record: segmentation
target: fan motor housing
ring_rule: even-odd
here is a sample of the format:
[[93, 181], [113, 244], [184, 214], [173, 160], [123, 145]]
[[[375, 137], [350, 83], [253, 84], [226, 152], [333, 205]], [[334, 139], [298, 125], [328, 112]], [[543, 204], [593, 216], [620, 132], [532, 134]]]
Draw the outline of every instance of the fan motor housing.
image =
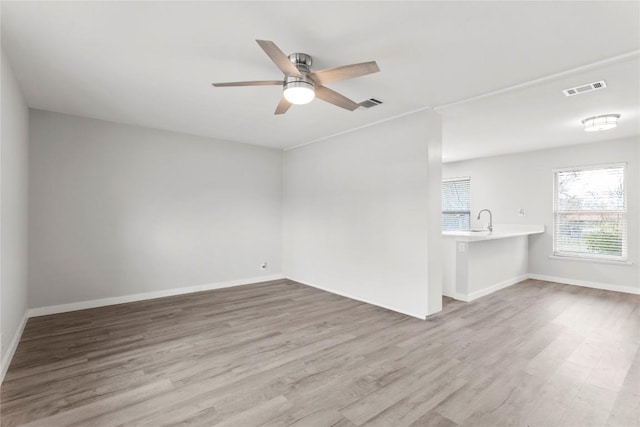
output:
[[294, 53], [288, 56], [289, 60], [300, 70], [302, 77], [292, 76], [285, 76], [284, 90], [288, 87], [307, 87], [313, 90], [315, 88], [315, 84], [307, 75], [310, 71], [310, 67], [312, 63], [312, 59], [311, 56], [303, 53]]
[[291, 53], [288, 57], [291, 62], [303, 73], [310, 73], [310, 68], [312, 64], [312, 58], [310, 55], [303, 53]]
[[306, 86], [311, 88], [315, 88], [315, 83], [309, 78], [305, 74], [301, 77], [291, 76], [285, 76], [284, 88], [291, 87], [299, 87]]

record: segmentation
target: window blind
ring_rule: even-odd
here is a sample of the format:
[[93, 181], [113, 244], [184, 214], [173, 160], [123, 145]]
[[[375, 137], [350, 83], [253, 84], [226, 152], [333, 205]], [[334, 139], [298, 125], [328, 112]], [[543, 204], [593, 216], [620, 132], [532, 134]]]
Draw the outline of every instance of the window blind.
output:
[[563, 169], [554, 172], [554, 254], [560, 256], [585, 257], [625, 261], [627, 257], [627, 221], [625, 187], [625, 164], [617, 164], [583, 168]]
[[470, 227], [470, 178], [468, 177], [457, 178], [444, 180], [442, 184], [442, 231], [468, 230]]

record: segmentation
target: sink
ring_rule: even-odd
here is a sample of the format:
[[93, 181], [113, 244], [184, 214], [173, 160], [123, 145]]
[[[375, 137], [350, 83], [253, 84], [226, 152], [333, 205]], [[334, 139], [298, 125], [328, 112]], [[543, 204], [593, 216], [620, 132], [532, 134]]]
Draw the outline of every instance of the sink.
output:
[[470, 230], [465, 230], [469, 232], [475, 232], [473, 233], [478, 232], [476, 233], [484, 232], [488, 233], [491, 231], [487, 229], [472, 229]]

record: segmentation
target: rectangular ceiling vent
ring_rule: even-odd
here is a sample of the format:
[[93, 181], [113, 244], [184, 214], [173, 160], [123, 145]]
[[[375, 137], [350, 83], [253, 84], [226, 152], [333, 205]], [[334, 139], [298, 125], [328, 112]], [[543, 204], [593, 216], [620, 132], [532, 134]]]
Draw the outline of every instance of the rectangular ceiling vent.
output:
[[571, 88], [565, 89], [562, 92], [567, 96], [572, 96], [601, 89], [606, 88], [606, 84], [604, 80], [599, 81]]
[[371, 108], [382, 104], [383, 102], [377, 99], [373, 98], [370, 99], [359, 103], [360, 106], [366, 108]]

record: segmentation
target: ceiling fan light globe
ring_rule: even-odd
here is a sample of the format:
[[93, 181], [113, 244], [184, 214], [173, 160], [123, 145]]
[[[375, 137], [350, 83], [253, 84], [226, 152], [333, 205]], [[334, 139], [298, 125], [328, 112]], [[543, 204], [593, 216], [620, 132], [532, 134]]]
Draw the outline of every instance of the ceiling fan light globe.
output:
[[285, 99], [292, 104], [298, 105], [302, 105], [310, 103], [315, 97], [314, 87], [310, 84], [305, 82], [299, 81], [301, 82], [293, 82], [286, 84], [283, 94]]

